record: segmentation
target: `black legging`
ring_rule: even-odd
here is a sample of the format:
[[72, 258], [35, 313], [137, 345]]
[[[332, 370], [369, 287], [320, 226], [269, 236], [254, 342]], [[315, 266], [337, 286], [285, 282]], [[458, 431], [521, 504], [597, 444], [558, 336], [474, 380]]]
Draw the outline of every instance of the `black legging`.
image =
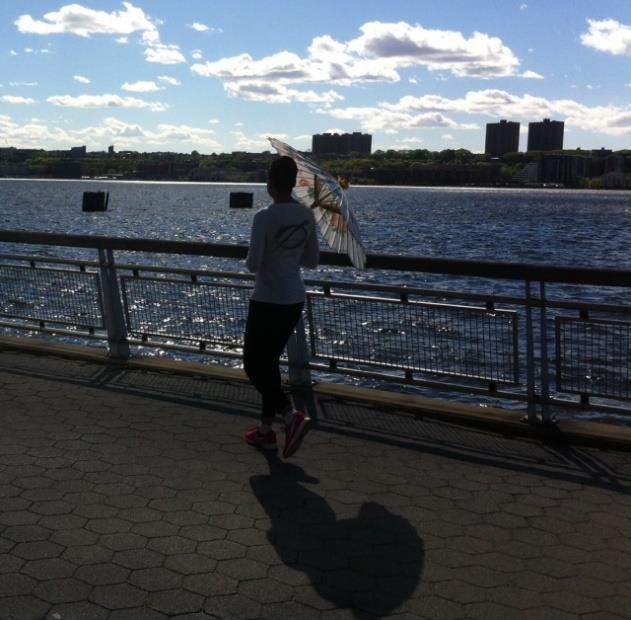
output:
[[272, 418], [291, 403], [281, 388], [281, 379], [279, 367], [279, 359], [301, 315], [303, 303], [287, 305], [266, 303], [250, 300], [244, 343], [244, 370], [255, 387], [263, 397], [262, 418]]

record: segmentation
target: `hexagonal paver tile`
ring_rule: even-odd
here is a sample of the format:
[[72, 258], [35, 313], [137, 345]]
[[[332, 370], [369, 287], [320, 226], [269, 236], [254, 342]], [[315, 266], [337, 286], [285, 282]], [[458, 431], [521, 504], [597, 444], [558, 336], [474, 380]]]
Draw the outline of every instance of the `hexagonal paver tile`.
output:
[[2, 532], [2, 536], [7, 539], [17, 542], [31, 542], [44, 540], [48, 539], [52, 532], [50, 529], [43, 527], [39, 524], [34, 525], [12, 526], [8, 527]]
[[41, 517], [41, 515], [25, 510], [19, 511], [8, 511], [0, 513], [0, 524], [8, 526], [29, 525], [36, 523]]
[[0, 554], [0, 574], [4, 574], [15, 573], [19, 571], [21, 567], [25, 564], [25, 560], [9, 554]]
[[187, 553], [191, 553], [195, 550], [196, 544], [194, 541], [180, 536], [167, 536], [169, 537], [155, 538], [151, 539], [147, 544], [147, 548], [168, 555]]
[[139, 588], [128, 584], [118, 584], [114, 585], [97, 586], [93, 589], [90, 595], [90, 600], [98, 605], [112, 610], [129, 608], [141, 606], [145, 601], [147, 597], [147, 593]]
[[133, 549], [117, 552], [113, 557], [113, 562], [121, 565], [127, 568], [132, 569], [151, 568], [163, 565], [165, 555], [148, 549]]
[[268, 572], [268, 567], [265, 565], [246, 558], [239, 558], [237, 559], [222, 560], [218, 562], [217, 571], [237, 579], [254, 579], [266, 577]]
[[[261, 617], [261, 604], [243, 595], [236, 594], [231, 596], [218, 596], [209, 598], [205, 603], [204, 610], [208, 613], [223, 618], [238, 618], [241, 620], [253, 620]], [[296, 615], [289, 615], [285, 618], [302, 618], [302, 616]]]
[[86, 599], [90, 591], [90, 586], [72, 578], [66, 578], [64, 579], [57, 579], [41, 582], [34, 588], [33, 593], [36, 596], [51, 603], [63, 603], [81, 601]]
[[16, 596], [1, 600], [2, 617], [14, 620], [40, 620], [45, 617], [49, 604], [30, 596]]
[[93, 531], [100, 534], [111, 534], [128, 532], [132, 526], [128, 521], [116, 518], [98, 518], [89, 520], [85, 526], [89, 530]]
[[208, 525], [193, 525], [191, 526], [185, 526], [179, 529], [179, 535], [192, 540], [201, 542], [224, 539], [226, 537], [227, 531], [221, 528]]
[[83, 546], [68, 547], [61, 557], [77, 565], [92, 564], [98, 562], [108, 562], [112, 557], [114, 552], [108, 548], [97, 545], [87, 545]]
[[148, 605], [152, 608], [170, 615], [190, 613], [200, 611], [204, 604], [204, 597], [195, 593], [181, 589], [169, 590], [158, 592], [153, 592], [149, 597]]
[[242, 582], [239, 586], [238, 591], [251, 599], [264, 603], [273, 603], [287, 601], [293, 599], [293, 588], [272, 579], [264, 578], [262, 579], [255, 579]]
[[19, 574], [5, 574], [0, 576], [0, 600], [6, 597], [25, 595], [30, 594], [37, 583], [33, 578]]
[[110, 612], [103, 608], [86, 601], [80, 601], [82, 602], [65, 603], [54, 605], [50, 610], [46, 616], [46, 620], [105, 620]]
[[93, 532], [80, 528], [75, 529], [66, 529], [54, 532], [50, 537], [50, 541], [67, 547], [77, 546], [92, 545], [98, 541], [99, 535]]
[[224, 540], [218, 540], [200, 543], [198, 547], [198, 552], [217, 560], [231, 559], [244, 557], [246, 554], [246, 547], [240, 544]]
[[132, 571], [128, 582], [145, 590], [150, 591], [171, 590], [179, 587], [183, 579], [181, 574], [172, 571], [165, 568], [148, 568]]
[[204, 596], [213, 596], [226, 595], [236, 593], [238, 584], [237, 580], [215, 572], [207, 574], [197, 574], [184, 578], [183, 587], [188, 590], [198, 593]]
[[64, 551], [63, 547], [57, 544], [45, 541], [38, 541], [36, 542], [30, 542], [20, 543], [15, 546], [12, 551], [12, 554], [28, 560], [51, 558], [59, 556]]
[[192, 511], [185, 510], [187, 511], [174, 511], [166, 513], [164, 520], [170, 523], [181, 526], [185, 526], [205, 524], [209, 518], [206, 515]]
[[126, 581], [130, 573], [129, 569], [123, 567], [117, 564], [111, 563], [100, 563], [102, 564], [85, 565], [80, 567], [76, 570], [75, 577], [80, 580], [95, 586], [122, 583]]
[[87, 519], [78, 515], [72, 514], [57, 514], [43, 517], [38, 523], [38, 525], [53, 530], [69, 530], [83, 527], [86, 523]]
[[198, 573], [209, 573], [213, 571], [217, 565], [217, 561], [210, 558], [204, 555], [196, 554], [182, 554], [169, 556], [166, 560], [165, 566], [170, 569], [184, 575], [190, 575]]
[[134, 608], [136, 609], [121, 610], [117, 610], [108, 616], [108, 620], [167, 620], [168, 616], [152, 609], [144, 608]]
[[44, 515], [61, 515], [70, 513], [73, 508], [72, 504], [62, 501], [42, 501], [40, 502], [34, 502], [29, 508], [29, 510], [37, 514]]
[[40, 580], [59, 579], [69, 577], [74, 573], [76, 566], [70, 562], [57, 558], [46, 559], [29, 561], [22, 567], [21, 572]]

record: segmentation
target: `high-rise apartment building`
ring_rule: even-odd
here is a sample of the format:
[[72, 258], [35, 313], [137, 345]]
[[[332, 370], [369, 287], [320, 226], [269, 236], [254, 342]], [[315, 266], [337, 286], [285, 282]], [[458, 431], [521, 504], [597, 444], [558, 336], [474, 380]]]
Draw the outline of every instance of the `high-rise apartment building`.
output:
[[317, 134], [312, 136], [312, 154], [348, 154], [352, 153], [367, 154], [371, 154], [372, 135], [355, 132], [351, 134], [346, 133], [344, 134], [331, 133]]
[[549, 119], [545, 119], [541, 122], [533, 122], [529, 123], [528, 140], [528, 151], [542, 151], [563, 150], [564, 121], [552, 121]]
[[486, 128], [485, 153], [494, 157], [499, 157], [507, 153], [513, 152], [517, 152], [519, 148], [519, 137], [520, 123], [502, 120], [498, 123], [487, 123]]

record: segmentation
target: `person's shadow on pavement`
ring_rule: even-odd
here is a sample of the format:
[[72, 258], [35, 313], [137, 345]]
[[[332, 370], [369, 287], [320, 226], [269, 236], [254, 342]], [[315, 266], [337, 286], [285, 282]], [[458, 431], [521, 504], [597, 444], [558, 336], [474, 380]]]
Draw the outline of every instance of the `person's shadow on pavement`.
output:
[[333, 510], [323, 498], [302, 485], [317, 484], [319, 480], [308, 475], [298, 466], [274, 458], [269, 458], [270, 475], [251, 476], [250, 481], [254, 493], [272, 522], [268, 537], [285, 565], [304, 572], [320, 596], [332, 602], [336, 608], [350, 608], [356, 617], [364, 617], [364, 612], [382, 617], [390, 614], [408, 598], [420, 581], [424, 563], [423, 543], [417, 532], [407, 520], [391, 512], [376, 502], [367, 502], [362, 505], [357, 516], [338, 520]]

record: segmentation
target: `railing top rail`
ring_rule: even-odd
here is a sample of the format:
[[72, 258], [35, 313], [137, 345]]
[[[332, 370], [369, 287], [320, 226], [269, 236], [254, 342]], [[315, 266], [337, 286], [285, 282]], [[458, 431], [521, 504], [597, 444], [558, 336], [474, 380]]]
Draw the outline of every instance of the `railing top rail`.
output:
[[[427, 257], [377, 254], [368, 254], [366, 264], [367, 269], [376, 269], [431, 273], [489, 278], [611, 286], [631, 286], [631, 270], [601, 268], [560, 266]], [[155, 253], [178, 254], [240, 259], [245, 259], [249, 247], [244, 245], [113, 237], [92, 235], [73, 235], [24, 231], [0, 230], [0, 242], [116, 250]], [[341, 266], [352, 266], [347, 256], [323, 250], [320, 261], [322, 265]]]

